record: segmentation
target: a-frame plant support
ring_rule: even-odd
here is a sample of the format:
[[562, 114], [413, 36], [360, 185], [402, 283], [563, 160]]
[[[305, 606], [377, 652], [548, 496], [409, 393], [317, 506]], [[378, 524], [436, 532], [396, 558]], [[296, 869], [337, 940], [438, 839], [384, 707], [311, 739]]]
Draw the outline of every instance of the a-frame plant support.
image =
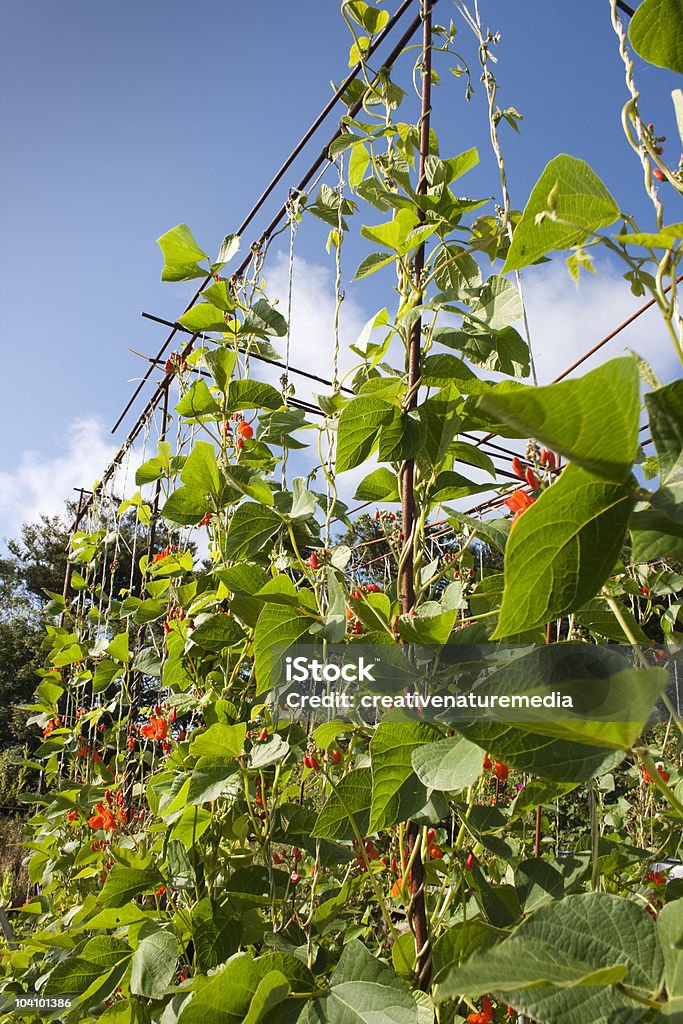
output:
[[[430, 970], [429, 936], [424, 891], [424, 875], [421, 852], [414, 853], [419, 836], [419, 826], [411, 820], [407, 828], [408, 850], [412, 865], [410, 883], [412, 895], [412, 918], [416, 950], [416, 979], [419, 988], [428, 989]], [[415, 602], [414, 567], [414, 532], [417, 520], [415, 513], [415, 459], [409, 459], [404, 463], [401, 479], [402, 527], [403, 538], [401, 556], [400, 590], [402, 614], [410, 614]], [[432, 0], [421, 0], [423, 24], [421, 102], [417, 195], [425, 195], [427, 191], [426, 162], [429, 155], [431, 92]], [[405, 407], [406, 414], [417, 406], [421, 366], [421, 344], [422, 322], [420, 316], [413, 321], [408, 335], [407, 358], [407, 391]], [[413, 266], [413, 284], [416, 294], [416, 305], [419, 301], [425, 257], [425, 242], [416, 251]], [[425, 219], [423, 211], [419, 209], [418, 218], [421, 224]]]

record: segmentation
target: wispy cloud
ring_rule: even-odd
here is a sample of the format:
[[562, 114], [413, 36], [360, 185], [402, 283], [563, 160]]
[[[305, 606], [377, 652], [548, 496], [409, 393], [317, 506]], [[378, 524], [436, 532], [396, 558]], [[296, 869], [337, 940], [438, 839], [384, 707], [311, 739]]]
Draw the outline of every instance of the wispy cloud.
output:
[[64, 431], [61, 451], [52, 456], [29, 450], [22, 452], [14, 470], [0, 472], [0, 537], [9, 538], [16, 535], [22, 523], [37, 520], [41, 514], [55, 514], [63, 511], [65, 500], [74, 498], [74, 487], [90, 488], [95, 480], [99, 478], [115, 451], [108, 438], [108, 434], [102, 422], [94, 418], [80, 418], [71, 422]]
[[[546, 383], [644, 303], [633, 296], [624, 280], [608, 269], [595, 276], [583, 275], [578, 290], [562, 266], [545, 266], [525, 271], [524, 287], [540, 383]], [[74, 496], [73, 487], [89, 487], [100, 477], [115, 452], [105, 425], [94, 417], [75, 419], [63, 429], [61, 449], [54, 456], [29, 450], [18, 453], [15, 468], [0, 473], [0, 538], [15, 536], [22, 523], [62, 511], [66, 500]], [[290, 349], [290, 364], [330, 379], [334, 344], [334, 278], [331, 260], [329, 267], [298, 258], [294, 262]], [[670, 341], [655, 308], [643, 315], [576, 371], [577, 376], [631, 348], [649, 361], [663, 382], [671, 379], [678, 371]], [[345, 372], [358, 361], [347, 347], [356, 340], [369, 314], [350, 294], [342, 304], [340, 374]], [[286, 255], [279, 253], [268, 275], [268, 295], [279, 299], [279, 310], [287, 314], [288, 266]], [[317, 450], [311, 434], [312, 447], [290, 455], [288, 476], [306, 475], [317, 461]], [[373, 460], [338, 478], [340, 496], [350, 501], [360, 479], [373, 469]], [[329, 391], [326, 387], [292, 376], [298, 398], [314, 402], [313, 394]], [[260, 363], [253, 374], [278, 386], [281, 370]], [[123, 470], [116, 482], [117, 495], [124, 493]], [[132, 490], [134, 468], [129, 469], [126, 493]], [[483, 476], [469, 468], [465, 471], [475, 480]], [[140, 461], [140, 454], [133, 453], [131, 465]], [[506, 447], [524, 447], [508, 440]]]

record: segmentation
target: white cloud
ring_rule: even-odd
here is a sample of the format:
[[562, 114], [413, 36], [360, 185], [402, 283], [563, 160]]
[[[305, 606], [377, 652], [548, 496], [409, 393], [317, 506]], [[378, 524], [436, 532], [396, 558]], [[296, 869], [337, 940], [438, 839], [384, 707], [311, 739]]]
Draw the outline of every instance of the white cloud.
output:
[[[334, 345], [334, 312], [335, 308], [334, 275], [331, 257], [329, 266], [313, 263], [296, 256], [293, 269], [290, 350], [290, 365], [330, 380], [332, 376]], [[349, 345], [355, 343], [368, 316], [348, 291], [341, 306], [340, 323], [340, 350], [339, 367], [341, 376], [360, 360], [349, 349]], [[267, 272], [267, 294], [279, 300], [279, 310], [287, 317], [289, 266], [287, 255], [279, 252], [273, 267]], [[296, 397], [310, 401], [314, 393], [328, 393], [330, 389], [293, 374], [290, 377], [296, 388]], [[282, 371], [262, 364], [257, 375], [277, 384]], [[281, 338], [276, 344], [284, 357], [285, 341]]]
[[101, 477], [115, 450], [109, 439], [104, 425], [95, 417], [75, 419], [65, 430], [60, 452], [52, 456], [29, 450], [21, 453], [15, 469], [0, 472], [0, 537], [9, 538], [16, 535], [22, 523], [37, 520], [42, 513], [50, 515], [63, 512], [65, 500], [75, 498], [73, 487], [91, 488], [95, 480]]
[[[596, 275], [582, 273], [578, 289], [562, 264], [546, 265], [523, 271], [523, 288], [529, 316], [531, 338], [540, 385], [548, 383], [586, 351], [612, 331], [647, 301], [647, 297], [636, 298], [631, 293], [629, 285], [613, 271], [599, 267]], [[677, 372], [677, 362], [671, 341], [657, 309], [653, 307], [639, 317], [578, 368], [571, 376], [580, 376], [604, 362], [632, 349], [650, 363], [662, 381], [670, 380]]]

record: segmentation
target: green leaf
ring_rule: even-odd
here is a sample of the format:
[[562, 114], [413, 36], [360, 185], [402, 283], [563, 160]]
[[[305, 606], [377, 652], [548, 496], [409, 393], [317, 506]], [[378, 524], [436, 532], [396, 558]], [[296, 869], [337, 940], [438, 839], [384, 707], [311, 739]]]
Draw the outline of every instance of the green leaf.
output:
[[236, 777], [236, 766], [231, 764], [215, 767], [197, 768], [192, 773], [186, 798], [188, 806], [195, 806], [216, 800], [235, 785]]
[[374, 471], [364, 478], [358, 486], [353, 500], [377, 502], [383, 501], [396, 502], [400, 500], [398, 489], [398, 480], [396, 474], [387, 468], [381, 468]]
[[394, 406], [374, 398], [364, 396], [352, 400], [342, 411], [339, 419], [336, 458], [336, 471], [340, 473], [359, 465], [368, 458], [375, 446], [380, 427], [390, 422], [393, 417]]
[[501, 276], [492, 276], [485, 283], [472, 303], [471, 307], [474, 318], [484, 321], [491, 329], [496, 330], [502, 329], [521, 319], [523, 315], [523, 308], [520, 295], [516, 287], [509, 281]]
[[628, 607], [622, 603], [620, 607], [620, 611], [629, 628], [630, 637], [626, 635], [607, 602], [599, 597], [588, 602], [576, 612], [575, 622], [604, 637], [622, 643], [630, 642], [631, 637], [642, 643], [650, 643], [649, 639], [643, 631]]
[[201, 970], [205, 973], [223, 963], [238, 949], [242, 931], [241, 924], [229, 910], [222, 908], [205, 897], [193, 906], [191, 917], [193, 939]]
[[202, 302], [193, 306], [178, 318], [178, 322], [192, 333], [215, 332], [225, 333], [228, 329], [224, 310], [208, 302]]
[[161, 999], [174, 978], [179, 952], [177, 940], [171, 932], [156, 927], [143, 937], [133, 955], [131, 965], [130, 989], [133, 994], [153, 999]]
[[230, 413], [240, 411], [254, 409], [262, 409], [275, 410], [280, 409], [283, 404], [282, 395], [272, 385], [254, 380], [242, 379], [232, 381], [228, 387], [226, 407]]
[[63, 960], [48, 974], [50, 995], [76, 995], [78, 1003], [83, 1003], [97, 993], [103, 1000], [115, 989], [123, 974], [132, 951], [125, 941], [109, 936], [98, 935], [88, 940]]
[[207, 495], [218, 496], [221, 490], [221, 478], [216, 459], [213, 444], [196, 440], [182, 470], [181, 479], [185, 485], [203, 490]]
[[190, 747], [190, 754], [196, 757], [220, 758], [224, 760], [231, 760], [237, 757], [242, 752], [246, 735], [246, 723], [242, 722], [231, 726], [221, 722], [216, 722], [207, 729], [195, 731]]
[[221, 392], [225, 393], [232, 376], [237, 360], [237, 353], [222, 346], [212, 350], [206, 350], [203, 356], [203, 360], [211, 373], [216, 385]]
[[245, 317], [239, 334], [251, 334], [265, 338], [272, 336], [285, 337], [288, 329], [286, 319], [264, 299], [259, 299]]
[[245, 502], [238, 507], [233, 515], [229, 526], [225, 552], [227, 558], [237, 562], [242, 561], [247, 561], [263, 547], [277, 531], [282, 523], [281, 518], [267, 507], [256, 502]]
[[296, 608], [278, 604], [266, 604], [260, 614], [257, 622], [254, 636], [257, 694], [264, 694], [283, 678], [282, 663], [288, 649], [307, 634], [313, 620], [303, 614]]
[[111, 870], [97, 898], [97, 904], [99, 908], [123, 907], [137, 895], [158, 887], [160, 880], [160, 875], [152, 869], [142, 869], [126, 867], [122, 864], [115, 864]]
[[230, 960], [222, 971], [212, 976], [194, 996], [191, 1001], [183, 1006], [178, 1017], [178, 1024], [226, 1024], [242, 1024], [259, 982], [259, 973], [255, 963], [247, 953], [239, 953]]
[[683, 380], [679, 379], [650, 393], [645, 396], [651, 431], [659, 459], [660, 488], [654, 496], [653, 503], [656, 509], [669, 516], [672, 520], [680, 522], [683, 503]]
[[461, 736], [457, 736], [418, 747], [412, 754], [412, 766], [419, 779], [428, 790], [449, 791], [456, 791], [474, 784], [482, 772], [483, 757], [481, 749]]
[[204, 276], [207, 272], [197, 265], [197, 261], [208, 259], [207, 255], [196, 243], [189, 228], [186, 224], [180, 224], [175, 227], [157, 239], [165, 260], [165, 265], [162, 272], [162, 281], [181, 281]]
[[217, 264], [225, 265], [240, 251], [240, 236], [236, 234], [227, 234], [222, 241], [216, 261]]
[[634, 49], [643, 59], [656, 66], [683, 73], [683, 0], [644, 0], [637, 8], [629, 26], [629, 39]]
[[605, 1024], [612, 1020], [643, 1020], [642, 1014], [634, 1014], [639, 1005], [614, 987], [621, 981], [643, 998], [650, 998], [657, 991], [663, 966], [662, 955], [656, 939], [654, 923], [643, 909], [630, 900], [604, 893], [590, 893], [565, 898], [539, 910], [520, 925], [510, 937], [488, 951], [477, 953], [462, 966], [451, 971], [437, 990], [437, 1001], [464, 993], [473, 997], [493, 991], [505, 1002], [511, 1002], [517, 1010], [547, 1024]]
[[657, 920], [657, 931], [663, 952], [667, 992], [670, 997], [683, 997], [683, 918], [679, 901], [674, 900], [660, 910]]
[[394, 259], [394, 255], [387, 255], [383, 253], [372, 253], [365, 257], [359, 266], [353, 279], [354, 281], [359, 280], [392, 263]]
[[418, 215], [412, 209], [399, 209], [393, 219], [383, 224], [372, 227], [363, 226], [360, 233], [370, 240], [393, 250], [399, 255], [404, 255], [419, 245], [436, 230], [437, 224], [419, 225]]
[[639, 421], [639, 380], [637, 367], [632, 359], [624, 357], [611, 360], [580, 378], [537, 388], [520, 385], [511, 390], [495, 390], [481, 396], [476, 401], [477, 407], [539, 441], [591, 472], [612, 481], [623, 482], [628, 478], [637, 453]]
[[129, 642], [127, 632], [123, 632], [116, 635], [106, 648], [106, 653], [116, 660], [121, 662], [126, 663], [130, 660], [131, 656], [129, 649]]
[[186, 419], [200, 421], [204, 419], [217, 419], [221, 414], [221, 409], [202, 377], [193, 383], [175, 407], [178, 414]]
[[506, 546], [505, 561], [505, 586], [498, 624], [493, 639], [519, 634], [580, 608], [594, 596], [610, 575], [619, 556], [629, 516], [636, 501], [625, 486], [603, 482], [575, 465], [569, 465], [556, 483], [543, 492], [538, 501], [525, 511], [512, 530]]
[[164, 504], [161, 510], [162, 517], [172, 523], [183, 525], [196, 525], [204, 516], [208, 512], [212, 510], [208, 499], [204, 490], [194, 486], [181, 486], [172, 493]]
[[417, 410], [424, 429], [420, 457], [426, 460], [431, 467], [436, 468], [440, 466], [450, 445], [459, 429], [461, 421], [456, 412], [463, 402], [456, 387], [448, 385], [435, 395], [422, 403]]
[[136, 486], [140, 486], [155, 481], [169, 472], [171, 464], [171, 447], [169, 443], [165, 441], [159, 441], [158, 450], [158, 455], [148, 460], [144, 463], [136, 470], [135, 479]]
[[547, 165], [533, 189], [520, 222], [515, 229], [503, 272], [522, 268], [536, 262], [551, 251], [565, 249], [585, 243], [592, 233], [612, 224], [619, 215], [619, 207], [600, 179], [585, 162], [562, 153]]
[[362, 837], [367, 834], [372, 796], [372, 773], [370, 768], [358, 768], [345, 775], [336, 785], [318, 816], [311, 834], [316, 838], [325, 839], [349, 840], [355, 837], [350, 821], [352, 816]]
[[396, 976], [393, 970], [373, 956], [358, 939], [352, 939], [346, 943], [330, 983], [330, 992], [325, 1000], [322, 1015], [315, 1018], [330, 1024], [418, 1024], [418, 1009], [407, 984]]
[[239, 641], [244, 635], [243, 631], [230, 614], [220, 613], [207, 617], [193, 629], [190, 635], [192, 642], [207, 651], [219, 652]]
[[388, 827], [420, 810], [426, 802], [426, 795], [420, 786], [416, 785], [412, 762], [413, 751], [423, 745], [437, 740], [440, 735], [436, 728], [426, 723], [411, 721], [382, 721], [376, 729], [370, 744], [373, 782], [372, 805], [369, 828], [371, 832]]

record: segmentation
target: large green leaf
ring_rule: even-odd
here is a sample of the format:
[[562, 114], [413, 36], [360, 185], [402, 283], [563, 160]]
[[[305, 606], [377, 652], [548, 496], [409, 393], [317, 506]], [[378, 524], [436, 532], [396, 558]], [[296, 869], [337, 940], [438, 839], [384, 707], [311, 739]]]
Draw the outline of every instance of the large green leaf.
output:
[[238, 756], [242, 751], [246, 733], [246, 722], [230, 725], [220, 722], [215, 722], [208, 729], [195, 732], [190, 747], [190, 753], [195, 756], [217, 758], [229, 760]]
[[202, 971], [207, 972], [225, 961], [237, 950], [242, 932], [241, 922], [227, 909], [221, 907], [205, 897], [193, 906], [191, 916], [193, 940]]
[[425, 744], [431, 743], [441, 738], [438, 730], [429, 724], [415, 721], [384, 721], [377, 727], [370, 744], [373, 782], [372, 795], [372, 805], [369, 828], [372, 832], [388, 827], [420, 810], [427, 801], [425, 791], [415, 778], [412, 761], [413, 752]]
[[172, 981], [175, 973], [179, 952], [177, 940], [172, 933], [155, 926], [149, 933], [144, 935], [133, 956], [131, 966], [130, 988], [133, 994], [155, 999], [161, 998]]
[[645, 0], [638, 6], [629, 26], [629, 38], [636, 52], [645, 60], [654, 65], [683, 73], [683, 0]]
[[215, 456], [215, 450], [212, 444], [201, 441], [196, 441], [189, 456], [184, 464], [181, 474], [181, 479], [184, 484], [202, 490], [207, 494], [215, 496], [219, 495], [221, 488], [221, 479]]
[[363, 226], [360, 231], [363, 236], [402, 255], [406, 254], [412, 249], [416, 247], [436, 230], [437, 224], [420, 225], [417, 215], [412, 209], [398, 209], [392, 220], [376, 226], [370, 227]]
[[328, 1024], [418, 1024], [418, 1008], [406, 983], [397, 977], [393, 970], [372, 955], [357, 938], [347, 942], [331, 979], [329, 993], [320, 1006], [320, 1014], [308, 1019], [323, 1020]]
[[201, 421], [205, 419], [217, 419], [221, 414], [220, 407], [216, 401], [203, 378], [200, 378], [191, 385], [175, 408], [178, 414], [191, 421]]
[[619, 207], [600, 179], [585, 162], [562, 153], [547, 164], [531, 193], [521, 220], [515, 229], [503, 272], [519, 269], [535, 262], [553, 250], [561, 250], [584, 243], [592, 233], [613, 223], [619, 215]]
[[231, 520], [225, 549], [226, 557], [235, 561], [248, 561], [250, 557], [259, 551], [277, 531], [282, 522], [281, 518], [267, 507], [261, 504], [253, 502], [245, 502], [237, 508]]
[[451, 971], [437, 990], [438, 1001], [463, 993], [475, 997], [491, 991], [520, 1011], [546, 1024], [611, 1024], [615, 1021], [634, 1023], [646, 1019], [644, 1008], [615, 986], [622, 983], [642, 998], [654, 998], [658, 990], [663, 967], [662, 953], [656, 938], [654, 923], [643, 908], [630, 900], [604, 893], [590, 893], [565, 898], [541, 909], [520, 925], [510, 937], [492, 949], [476, 954], [460, 967]]
[[412, 751], [412, 765], [417, 776], [428, 790], [449, 791], [456, 791], [474, 784], [482, 772], [483, 757], [481, 748], [460, 736], [456, 736], [418, 747]]
[[359, 768], [350, 772], [338, 783], [320, 812], [312, 831], [314, 837], [322, 839], [351, 839], [355, 836], [350, 820], [352, 816], [362, 837], [367, 833], [372, 799], [372, 773], [370, 768]]
[[679, 379], [666, 386], [659, 388], [645, 396], [651, 430], [659, 461], [660, 486], [652, 500], [653, 508], [635, 513], [631, 518], [630, 525], [632, 536], [632, 561], [638, 562], [667, 556], [677, 558], [683, 556], [683, 380]]
[[569, 465], [555, 484], [545, 490], [537, 502], [525, 511], [510, 533], [505, 552], [505, 586], [499, 619], [493, 639], [519, 634], [580, 608], [595, 595], [613, 570], [621, 549], [629, 516], [636, 501], [626, 486], [601, 481], [576, 465]]
[[122, 864], [115, 864], [111, 870], [97, 898], [98, 906], [102, 908], [109, 907], [123, 907], [136, 896], [157, 887], [161, 879], [159, 873], [151, 869], [141, 869], [129, 867]]
[[395, 502], [400, 500], [398, 489], [398, 480], [396, 473], [386, 467], [382, 467], [372, 472], [361, 481], [356, 490], [353, 500], [362, 501], [371, 501], [378, 502], [382, 501]]
[[192, 630], [191, 635], [192, 642], [205, 650], [218, 652], [235, 643], [244, 636], [243, 631], [233, 617], [223, 612], [207, 617]]
[[162, 273], [162, 281], [181, 281], [204, 276], [208, 272], [198, 266], [197, 262], [208, 258], [195, 241], [189, 228], [186, 224], [179, 224], [156, 240], [159, 245], [164, 256], [165, 263]]
[[628, 478], [638, 447], [639, 411], [639, 380], [637, 366], [631, 358], [617, 358], [602, 365], [579, 379], [564, 381], [544, 387], [528, 387], [521, 385], [512, 391], [495, 390], [478, 397], [477, 407], [543, 443], [589, 471], [614, 482], [622, 482]]
[[259, 616], [254, 633], [255, 667], [258, 694], [265, 693], [284, 679], [283, 662], [288, 649], [307, 634], [314, 620], [294, 605], [270, 602], [265, 604]]
[[228, 328], [224, 311], [209, 302], [201, 302], [189, 309], [177, 319], [180, 324], [193, 333], [210, 332], [226, 332]]
[[280, 408], [283, 404], [282, 395], [270, 384], [253, 380], [233, 380], [228, 387], [226, 405], [229, 412], [253, 409], [264, 409], [275, 410]]
[[211, 977], [208, 981], [182, 1009], [178, 1018], [179, 1024], [226, 1024], [242, 1024], [260, 980], [259, 973], [255, 963], [247, 953], [241, 953], [233, 957], [221, 971]]
[[391, 422], [395, 406], [378, 399], [363, 396], [352, 400], [341, 412], [338, 427], [336, 462], [336, 471], [340, 473], [355, 467], [365, 461], [374, 449], [381, 425]]

